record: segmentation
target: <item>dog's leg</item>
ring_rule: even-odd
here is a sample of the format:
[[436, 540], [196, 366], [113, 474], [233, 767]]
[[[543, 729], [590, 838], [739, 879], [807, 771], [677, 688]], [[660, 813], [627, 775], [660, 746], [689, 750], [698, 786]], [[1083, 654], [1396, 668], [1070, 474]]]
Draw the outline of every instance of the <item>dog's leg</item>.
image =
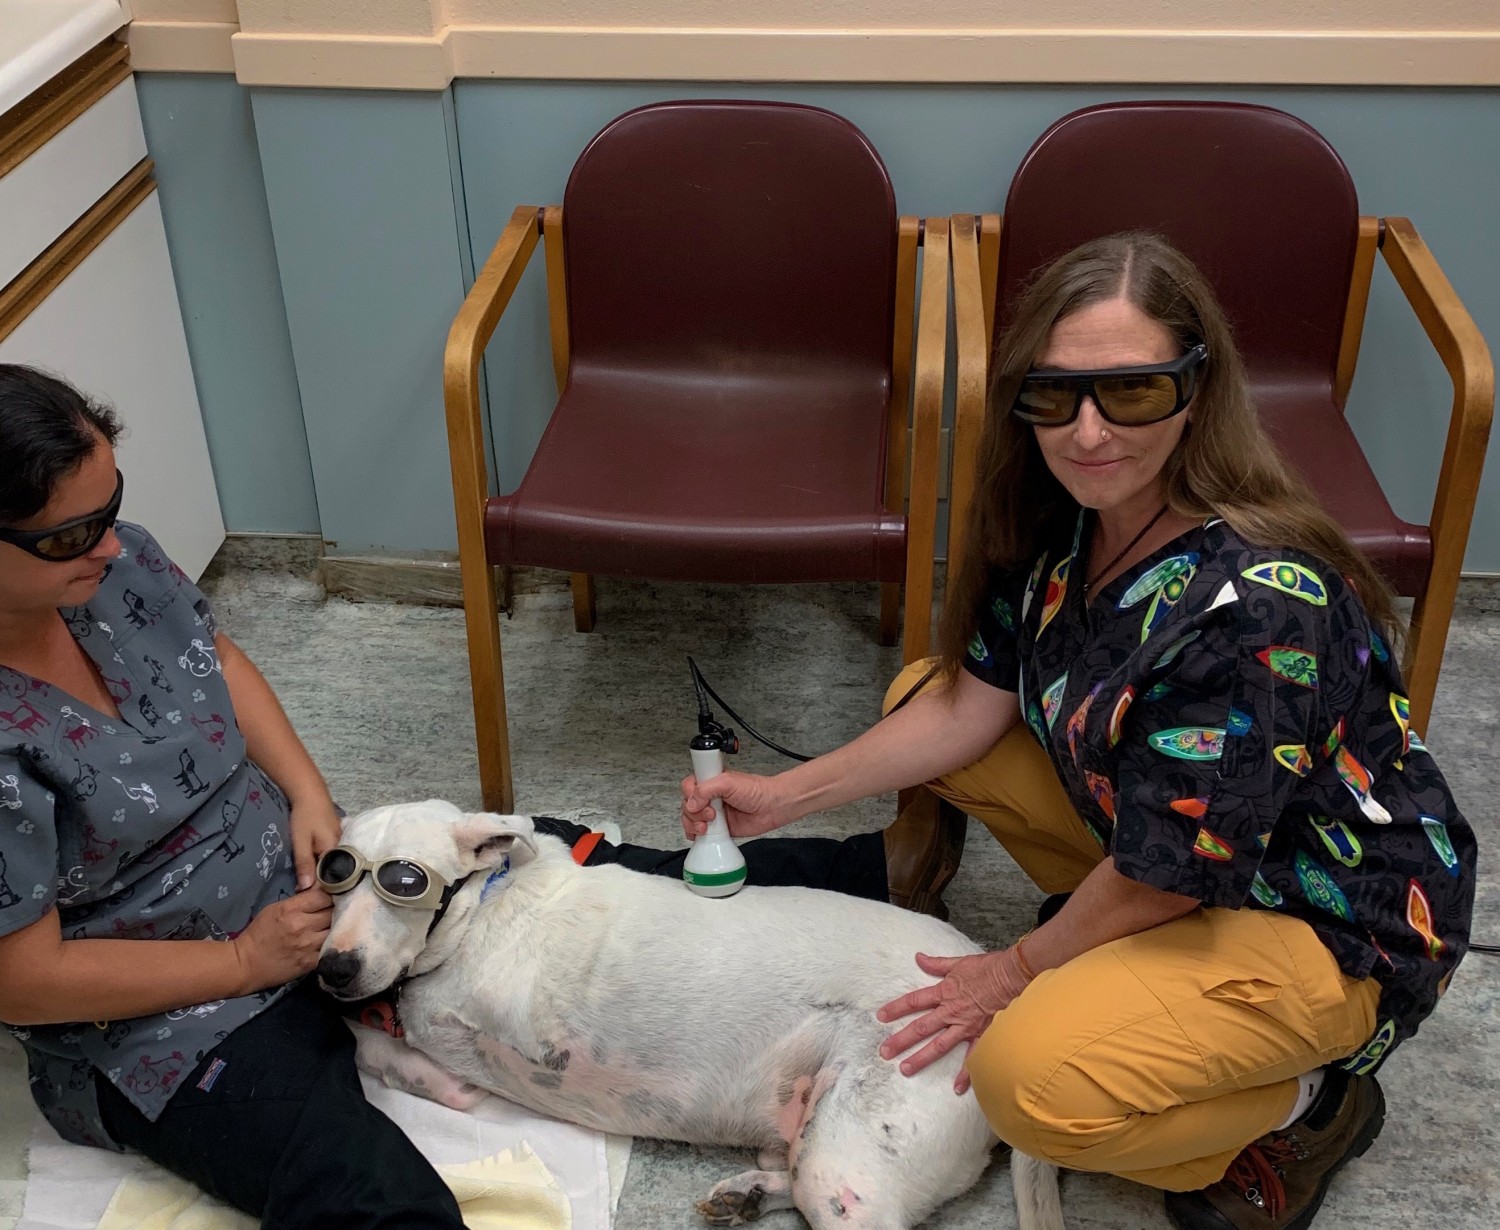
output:
[[785, 1171], [789, 1169], [789, 1144], [784, 1142], [761, 1149], [757, 1156], [757, 1165], [760, 1170], [767, 1171]]
[[346, 1020], [356, 1040], [356, 1066], [390, 1087], [435, 1101], [456, 1110], [467, 1111], [488, 1096], [487, 1091], [465, 1082], [401, 1040]]
[[1058, 1170], [1054, 1165], [1014, 1150], [1011, 1157], [1012, 1181], [1020, 1230], [1065, 1230], [1061, 1203]]
[[697, 1209], [710, 1225], [737, 1226], [757, 1219], [765, 1213], [793, 1207], [790, 1176], [787, 1171], [754, 1170], [726, 1179], [715, 1186], [705, 1200], [698, 1202]]

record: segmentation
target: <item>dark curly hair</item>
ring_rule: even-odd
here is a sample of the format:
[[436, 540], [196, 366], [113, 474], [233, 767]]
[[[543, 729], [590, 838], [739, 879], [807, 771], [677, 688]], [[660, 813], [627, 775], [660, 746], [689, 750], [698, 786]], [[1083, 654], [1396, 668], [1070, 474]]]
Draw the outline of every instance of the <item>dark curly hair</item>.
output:
[[102, 439], [113, 446], [123, 427], [114, 410], [85, 396], [69, 384], [35, 368], [13, 364], [0, 364], [0, 525], [15, 525], [36, 516], [49, 502], [59, 482], [78, 469]]

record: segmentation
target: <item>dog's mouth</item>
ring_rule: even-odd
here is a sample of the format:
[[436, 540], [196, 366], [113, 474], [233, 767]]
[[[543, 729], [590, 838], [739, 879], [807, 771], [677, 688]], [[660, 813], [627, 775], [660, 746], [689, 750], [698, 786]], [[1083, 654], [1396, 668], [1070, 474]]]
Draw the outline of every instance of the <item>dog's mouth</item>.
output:
[[318, 979], [319, 988], [331, 998], [341, 1003], [351, 1004], [388, 997], [408, 978], [409, 966], [403, 966], [395, 977], [382, 985], [374, 988], [352, 985], [339, 987], [331, 986], [320, 976]]

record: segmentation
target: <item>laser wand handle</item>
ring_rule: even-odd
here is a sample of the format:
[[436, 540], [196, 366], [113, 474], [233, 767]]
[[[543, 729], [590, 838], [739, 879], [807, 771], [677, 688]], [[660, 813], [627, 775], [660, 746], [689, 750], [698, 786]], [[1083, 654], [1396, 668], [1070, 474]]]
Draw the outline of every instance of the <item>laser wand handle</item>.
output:
[[[695, 778], [701, 784], [708, 782], [722, 774], [724, 770], [724, 758], [722, 750], [717, 747], [701, 749], [693, 746], [690, 753]], [[722, 825], [724, 837], [729, 835], [723, 804], [721, 798], [715, 797], [712, 801], [715, 818], [711, 825], [711, 829]]]
[[[743, 887], [746, 875], [745, 858], [735, 843], [728, 827], [722, 800], [716, 797], [712, 801], [714, 816], [706, 831], [695, 840], [684, 861], [683, 880], [698, 895], [709, 897], [729, 897]], [[695, 777], [699, 783], [710, 782], [723, 773], [723, 752], [721, 743], [715, 736], [699, 734], [689, 746]]]

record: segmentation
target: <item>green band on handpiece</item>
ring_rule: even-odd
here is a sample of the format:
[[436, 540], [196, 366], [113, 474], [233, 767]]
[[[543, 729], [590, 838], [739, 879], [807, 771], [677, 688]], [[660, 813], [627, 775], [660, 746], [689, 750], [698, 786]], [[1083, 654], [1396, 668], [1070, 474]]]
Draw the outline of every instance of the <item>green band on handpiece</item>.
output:
[[742, 868], [734, 871], [718, 873], [697, 873], [684, 870], [683, 877], [685, 883], [701, 887], [717, 887], [739, 882], [746, 878], [746, 869]]

